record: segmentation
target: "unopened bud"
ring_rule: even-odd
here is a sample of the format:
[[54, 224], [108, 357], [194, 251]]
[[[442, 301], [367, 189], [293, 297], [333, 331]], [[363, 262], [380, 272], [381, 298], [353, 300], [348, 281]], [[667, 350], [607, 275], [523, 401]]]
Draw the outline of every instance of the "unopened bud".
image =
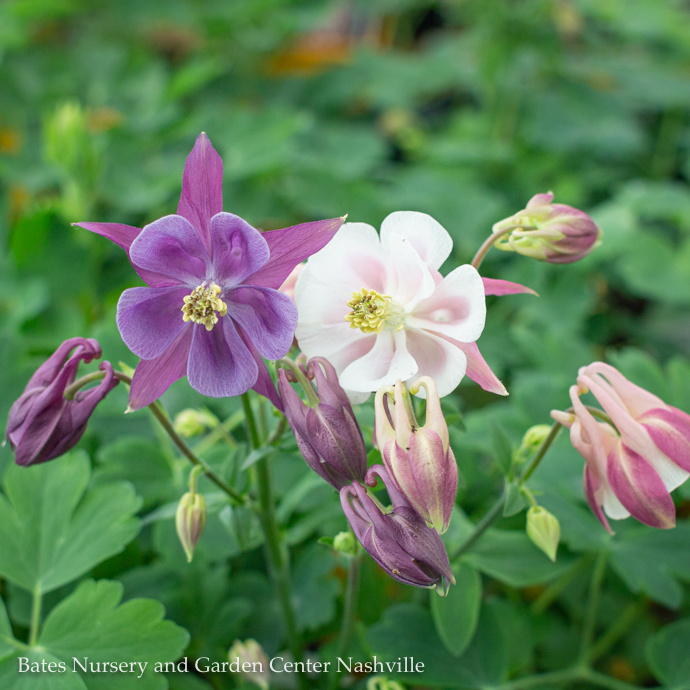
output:
[[396, 681], [392, 681], [383, 676], [372, 676], [367, 682], [367, 690], [404, 690], [404, 686]]
[[207, 511], [205, 500], [201, 494], [194, 492], [189, 492], [184, 494], [179, 503], [176, 514], [176, 528], [179, 539], [187, 557], [188, 562], [192, 561], [194, 550], [203, 532], [206, 522]]
[[516, 455], [517, 462], [521, 462], [532, 453], [538, 449], [551, 432], [552, 426], [544, 424], [538, 424], [529, 428], [524, 435]]
[[526, 532], [531, 541], [550, 558], [550, 560], [555, 561], [557, 549], [560, 537], [560, 524], [556, 517], [541, 506], [532, 506], [528, 511], [527, 515]]
[[236, 640], [228, 651], [228, 657], [230, 665], [230, 671], [237, 674], [265, 690], [268, 690], [269, 684], [269, 663], [266, 654], [260, 645], [253, 639], [249, 639], [243, 642]]
[[354, 555], [356, 552], [356, 541], [352, 533], [348, 531], [337, 533], [333, 541], [333, 548], [348, 555]]
[[493, 233], [506, 232], [496, 242], [494, 246], [503, 250], [511, 251], [543, 261], [554, 263], [571, 263], [584, 257], [600, 244], [602, 232], [588, 215], [578, 209], [562, 204], [553, 204], [553, 192], [534, 195], [529, 201], [526, 208], [494, 225]]
[[186, 438], [192, 437], [201, 433], [218, 425], [219, 421], [212, 413], [207, 410], [185, 409], [176, 415], [173, 424], [175, 431], [182, 436]]

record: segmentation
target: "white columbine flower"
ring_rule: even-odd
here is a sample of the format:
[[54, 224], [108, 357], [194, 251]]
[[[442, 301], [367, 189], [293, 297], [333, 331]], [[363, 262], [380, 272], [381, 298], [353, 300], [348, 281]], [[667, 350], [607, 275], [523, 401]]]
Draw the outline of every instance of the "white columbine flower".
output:
[[297, 283], [295, 298], [299, 313], [296, 338], [306, 357], [322, 356], [329, 360], [338, 372], [340, 383], [354, 402], [363, 402], [372, 391], [400, 380], [409, 382], [428, 375], [436, 381], [439, 395], [444, 396], [454, 390], [466, 373], [488, 390], [505, 395], [505, 390], [481, 357], [475, 343], [484, 328], [486, 310], [484, 284], [476, 269], [469, 265], [460, 266], [444, 277], [437, 271], [452, 250], [452, 239], [444, 228], [430, 216], [417, 212], [395, 212], [382, 221], [380, 240], [375, 228], [363, 223], [347, 223], [328, 245], [310, 258]]

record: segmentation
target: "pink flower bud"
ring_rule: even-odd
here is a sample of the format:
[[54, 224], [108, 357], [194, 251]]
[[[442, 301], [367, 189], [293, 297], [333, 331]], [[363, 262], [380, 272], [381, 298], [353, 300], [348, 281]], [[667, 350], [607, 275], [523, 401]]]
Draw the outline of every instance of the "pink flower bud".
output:
[[511, 251], [543, 261], [554, 263], [571, 263], [584, 257], [600, 244], [602, 232], [590, 217], [582, 211], [563, 204], [553, 204], [553, 192], [532, 196], [525, 209], [493, 225], [493, 232], [497, 233], [512, 226], [518, 226], [510, 232], [496, 241], [495, 246], [501, 250]]
[[[442, 413], [440, 401], [434, 381], [429, 377], [423, 377], [409, 390], [416, 392], [420, 386], [425, 389], [427, 402], [426, 423], [423, 427], [419, 425], [413, 412], [410, 395], [404, 383], [398, 381], [393, 388], [388, 386], [380, 388], [376, 395], [376, 443], [392, 482], [422, 517], [441, 534], [448, 528], [456, 496], [458, 481], [458, 470], [454, 455], [449, 445], [448, 428]], [[391, 397], [394, 406], [390, 409]]]
[[[631, 515], [644, 524], [659, 528], [675, 527], [675, 508], [669, 493], [690, 477], [690, 415], [665, 403], [661, 399], [629, 381], [612, 366], [599, 362], [580, 368], [576, 386], [570, 388], [573, 414], [553, 410], [552, 417], [570, 429], [572, 444], [585, 459], [584, 490], [590, 507], [605, 527], [611, 532], [606, 516], [621, 520]], [[580, 395], [591, 391], [612, 423], [598, 421], [580, 400]]]
[[206, 523], [207, 511], [205, 499], [202, 495], [194, 491], [184, 494], [179, 502], [176, 514], [176, 528], [178, 537], [187, 557], [188, 562], [192, 561], [194, 551], [203, 533]]

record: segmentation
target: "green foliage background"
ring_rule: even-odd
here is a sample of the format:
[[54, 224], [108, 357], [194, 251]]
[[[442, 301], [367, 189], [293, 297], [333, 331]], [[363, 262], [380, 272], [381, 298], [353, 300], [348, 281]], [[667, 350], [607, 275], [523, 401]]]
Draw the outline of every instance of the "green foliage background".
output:
[[[522, 208], [533, 194], [553, 190], [557, 201], [589, 211], [604, 231], [604, 245], [577, 265], [553, 266], [493, 251], [482, 266], [483, 275], [525, 283], [541, 295], [491, 298], [481, 351], [511, 393], [501, 400], [466, 380], [448, 403], [453, 446], [465, 483], [447, 544], [452, 548], [502, 491], [501, 449], [517, 446], [527, 427], [548, 421], [549, 409], [566, 407], [578, 367], [603, 358], [670, 403], [690, 412], [690, 10], [681, 0], [370, 0], [331, 2], [320, 0], [7, 0], [0, 5], [0, 414], [3, 419], [33, 371], [61, 340], [77, 335], [96, 337], [110, 361], [136, 365], [113, 324], [117, 298], [136, 279], [121, 249], [70, 224], [85, 220], [125, 222], [139, 227], [176, 209], [184, 160], [200, 130], [206, 131], [225, 162], [225, 208], [266, 229], [342, 214], [377, 226], [389, 212], [405, 209], [428, 212], [446, 226], [456, 245], [444, 271], [469, 260], [496, 221]], [[27, 641], [33, 592], [44, 592], [42, 643], [57, 658], [74, 648], [60, 643], [61, 633], [116, 606], [135, 630], [150, 629], [148, 654], [167, 661], [184, 654], [221, 661], [234, 638], [256, 637], [271, 656], [285, 647], [279, 612], [265, 572], [257, 520], [203, 484], [212, 515], [192, 566], [185, 563], [171, 518], [186, 481], [186, 467], [144, 412], [123, 418], [126, 396], [119, 388], [99, 407], [77, 452], [51, 465], [17, 472], [7, 448], [0, 449], [6, 499], [0, 505], [0, 576], [9, 618], [0, 613], [0, 681], [16, 668], [14, 639]], [[509, 689], [533, 686], [513, 680], [571, 665], [587, 632], [586, 597], [594, 567], [607, 562], [589, 653], [596, 670], [640, 686], [688, 687], [690, 544], [688, 488], [677, 491], [678, 528], [662, 534], [627, 520], [609, 537], [585, 507], [581, 487], [582, 461], [562, 436], [530, 483], [540, 502], [560, 519], [564, 540], [553, 565], [524, 536], [524, 513], [503, 519], [459, 564], [465, 586], [444, 603], [397, 584], [365, 562], [357, 634], [350, 653], [357, 659], [413, 655], [428, 663], [423, 678], [401, 678], [423, 686]], [[314, 655], [332, 655], [341, 615], [345, 560], [317, 541], [346, 527], [336, 496], [307, 469], [289, 442], [273, 457], [282, 526], [293, 549], [294, 596], [301, 628]], [[216, 469], [242, 489], [247, 448], [234, 400], [203, 400], [181, 381], [163, 399], [171, 415], [187, 407], [209, 407], [238, 442], [231, 449], [212, 434], [196, 445]], [[170, 688], [234, 688], [230, 676], [169, 674]], [[110, 526], [99, 543], [85, 541], [76, 559], [65, 548], [80, 544], [79, 526]], [[128, 688], [87, 676], [67, 688]], [[135, 687], [165, 687], [166, 679], [156, 675]], [[371, 433], [371, 409], [361, 409], [366, 435]], [[48, 538], [62, 545], [37, 559]], [[98, 647], [87, 625], [78, 639]], [[592, 678], [570, 683], [572, 687], [593, 687]]]

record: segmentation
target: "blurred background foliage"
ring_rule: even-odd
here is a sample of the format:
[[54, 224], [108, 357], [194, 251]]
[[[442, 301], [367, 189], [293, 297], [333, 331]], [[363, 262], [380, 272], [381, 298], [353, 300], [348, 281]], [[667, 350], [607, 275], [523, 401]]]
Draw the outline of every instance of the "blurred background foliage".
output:
[[[495, 222], [522, 208], [533, 194], [553, 190], [556, 200], [590, 212], [604, 232], [604, 244], [579, 264], [554, 266], [495, 251], [483, 263], [482, 274], [528, 284], [541, 295], [489, 298], [488, 324], [478, 345], [512, 395], [500, 400], [466, 380], [448, 403], [457, 413], [452, 441], [466, 482], [458, 501], [467, 515], [480, 515], [501, 490], [500, 445], [516, 446], [528, 425], [548, 422], [549, 409], [568, 406], [567, 392], [579, 367], [602, 357], [670, 403], [690, 411], [690, 12], [683, 0], [127, 0], [6, 0], [0, 4], [0, 410], [3, 419], [34, 368], [65, 338], [80, 335], [99, 338], [107, 360], [136, 364], [115, 329], [114, 310], [121, 290], [138, 283], [122, 250], [70, 224], [86, 220], [123, 222], [140, 227], [176, 209], [184, 160], [200, 130], [206, 131], [225, 162], [224, 206], [263, 230], [341, 214], [377, 226], [389, 212], [406, 209], [428, 212], [446, 227], [456, 243], [444, 270], [468, 262]], [[673, 556], [690, 550], [687, 524], [666, 535], [626, 523], [612, 542], [582, 506], [580, 459], [562, 438], [533, 479], [541, 500], [561, 521], [565, 546], [555, 567], [524, 541], [522, 515], [505, 521], [512, 543], [486, 541], [467, 561], [485, 576], [484, 602], [476, 640], [492, 635], [494, 617], [512, 646], [480, 682], [497, 682], [511, 674], [559, 668], [573, 643], [593, 553], [612, 552], [602, 604], [603, 626], [635, 607], [635, 624], [601, 653], [601, 669], [639, 685], [677, 682], [660, 641], [644, 644], [661, 625], [690, 613], [685, 594], [690, 567]], [[215, 656], [237, 636], [256, 636], [271, 652], [279, 648], [281, 631], [272, 621], [268, 585], [261, 566], [260, 533], [251, 516], [222, 504], [192, 567], [185, 566], [169, 519], [144, 518], [145, 530], [121, 555], [99, 567], [97, 575], [123, 580], [126, 596], [145, 594], [164, 601], [169, 616], [192, 633], [191, 653]], [[278, 466], [282, 519], [297, 553], [294, 565], [304, 607], [300, 624], [316, 649], [336, 630], [344, 570], [337, 557], [311, 542], [345, 527], [336, 500], [325, 485], [314, 488], [292, 446]], [[130, 480], [143, 498], [145, 511], [174, 502], [184, 489], [184, 474], [170, 452], [132, 434], [152, 434], [144, 412], [124, 420], [125, 393], [116, 390], [99, 409], [82, 444], [97, 464], [93, 482]], [[361, 652], [385, 649], [395, 656], [405, 647], [395, 634], [429, 626], [425, 598], [384, 578], [369, 562], [363, 588]], [[203, 401], [182, 382], [165, 395], [169, 410], [206, 405], [223, 421], [238, 411], [236, 400]], [[207, 443], [205, 449], [221, 468], [241, 466], [242, 448], [230, 456]], [[16, 625], [26, 620], [27, 603], [20, 591], [10, 600]], [[552, 597], [545, 584], [574, 563], [571, 578]], [[690, 490], [681, 490], [679, 512], [690, 514]], [[465, 686], [480, 683], [456, 670], [454, 679]], [[424, 682], [452, 686], [447, 672]], [[460, 663], [438, 655], [438, 669]], [[414, 601], [383, 611], [391, 599]], [[667, 555], [649, 559], [649, 546]], [[11, 454], [0, 449], [4, 467]]]

